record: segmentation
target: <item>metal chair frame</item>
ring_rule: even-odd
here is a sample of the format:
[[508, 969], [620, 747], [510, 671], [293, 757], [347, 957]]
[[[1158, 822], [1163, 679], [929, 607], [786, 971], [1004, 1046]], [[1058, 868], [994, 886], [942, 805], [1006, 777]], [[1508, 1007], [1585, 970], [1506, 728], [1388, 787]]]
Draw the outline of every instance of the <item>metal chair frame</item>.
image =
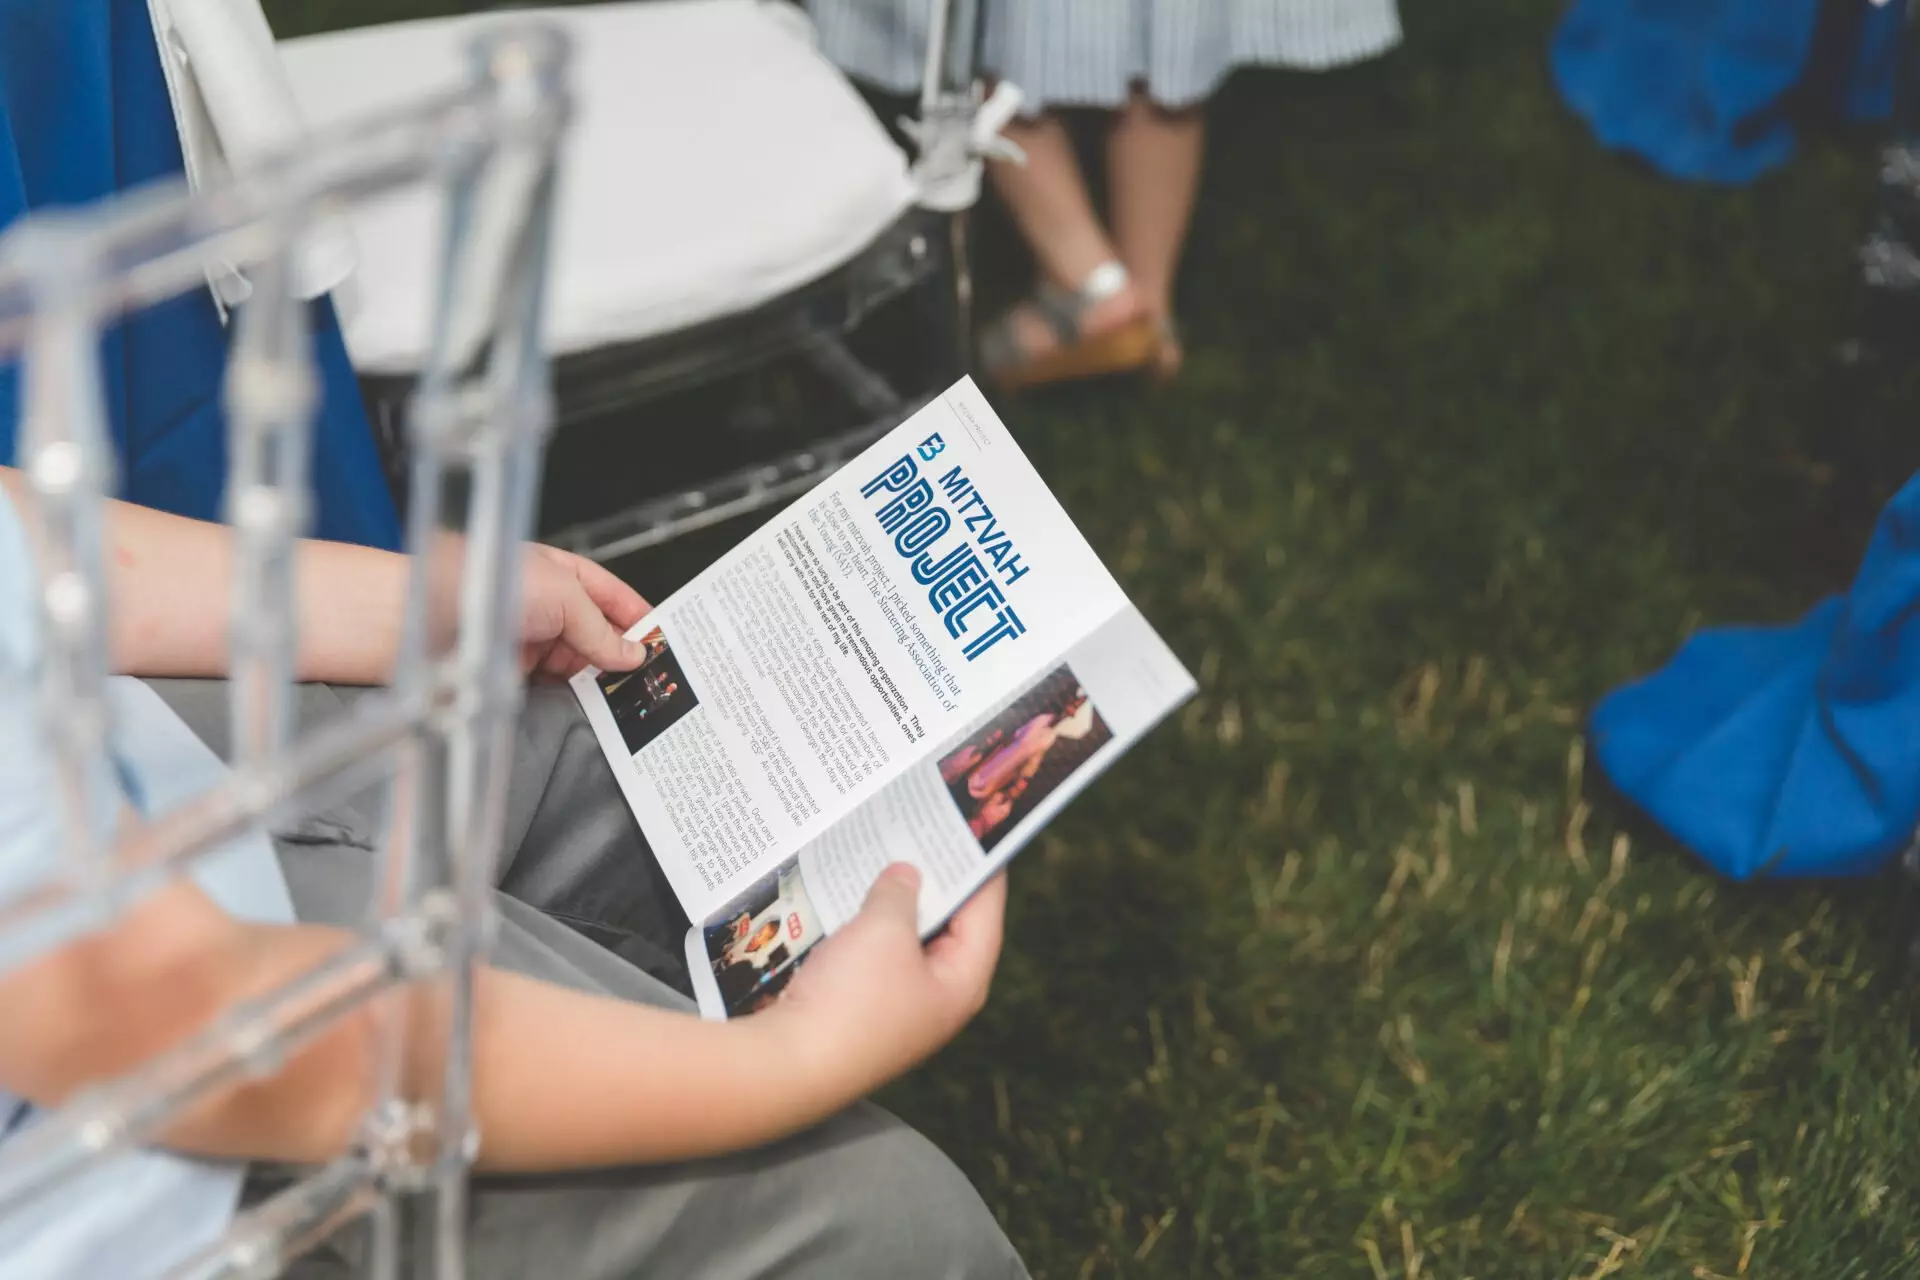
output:
[[[555, 157], [567, 114], [565, 38], [550, 26], [522, 22], [476, 43], [470, 80], [459, 92], [312, 144], [211, 190], [169, 186], [75, 213], [27, 218], [0, 241], [0, 354], [23, 353], [23, 467], [35, 500], [24, 511], [39, 562], [43, 729], [56, 765], [65, 832], [61, 874], [39, 891], [0, 906], [0, 928], [28, 927], [48, 947], [112, 925], [122, 909], [227, 841], [297, 807], [392, 777], [383, 871], [363, 936], [322, 964], [122, 1078], [97, 1084], [0, 1147], [0, 1212], [17, 1211], [115, 1153], [152, 1140], [181, 1109], [235, 1082], [260, 1077], [352, 1009], [376, 1010], [375, 1103], [352, 1150], [239, 1216], [224, 1237], [172, 1274], [177, 1278], [264, 1277], [350, 1219], [371, 1215], [376, 1277], [463, 1275], [467, 1171], [476, 1151], [470, 1051], [474, 973], [489, 943], [491, 869], [502, 837], [505, 782], [521, 690], [517, 643], [521, 572], [552, 410], [539, 329]], [[215, 261], [239, 264], [252, 274], [254, 296], [239, 312], [226, 389], [231, 437], [229, 509], [237, 547], [231, 626], [234, 769], [222, 785], [183, 807], [101, 839], [98, 762], [110, 748], [103, 513], [114, 470], [97, 365], [99, 331], [119, 314], [201, 286]], [[410, 409], [409, 608], [394, 685], [350, 717], [295, 735], [288, 721], [296, 642], [291, 564], [308, 508], [306, 461], [315, 388], [306, 308], [293, 284], [300, 243], [333, 208], [416, 182], [441, 182], [449, 195], [432, 352]], [[447, 541], [448, 493], [463, 494], [463, 540]], [[404, 1014], [416, 1001], [433, 1011], [424, 1036]], [[443, 626], [427, 601], [454, 602], [457, 625]]]

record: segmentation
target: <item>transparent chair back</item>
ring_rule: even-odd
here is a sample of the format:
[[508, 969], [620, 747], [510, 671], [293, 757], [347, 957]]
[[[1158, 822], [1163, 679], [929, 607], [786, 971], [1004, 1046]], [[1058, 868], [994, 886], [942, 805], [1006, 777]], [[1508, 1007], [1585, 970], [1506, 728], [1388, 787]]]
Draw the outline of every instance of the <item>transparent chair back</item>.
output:
[[[566, 120], [564, 39], [549, 26], [518, 20], [491, 29], [473, 48], [470, 79], [457, 92], [308, 145], [212, 188], [143, 190], [85, 210], [23, 220], [0, 241], [0, 357], [22, 363], [21, 465], [32, 496], [21, 508], [38, 560], [41, 726], [56, 772], [65, 846], [57, 880], [0, 907], [0, 927], [44, 950], [113, 925], [123, 909], [225, 843], [295, 809], [377, 783], [390, 789], [384, 859], [363, 935], [309, 973], [239, 1009], [124, 1077], [96, 1083], [0, 1147], [0, 1214], [30, 1212], [104, 1159], [155, 1139], [182, 1110], [240, 1081], [263, 1076], [348, 1013], [373, 1011], [373, 1104], [350, 1151], [239, 1215], [225, 1236], [173, 1273], [179, 1277], [264, 1277], [351, 1220], [370, 1218], [374, 1276], [460, 1277], [468, 1168], [476, 1152], [470, 1053], [473, 974], [487, 947], [490, 874], [501, 837], [506, 767], [521, 690], [517, 634], [523, 542], [531, 530], [550, 404], [538, 330], [555, 158]], [[252, 290], [235, 312], [224, 397], [230, 429], [227, 507], [236, 542], [230, 633], [233, 768], [220, 787], [159, 817], [98, 838], [100, 762], [110, 746], [104, 508], [115, 470], [101, 379], [99, 335], [124, 313], [206, 285], [209, 271], [239, 268]], [[433, 351], [410, 412], [411, 465], [404, 507], [412, 579], [394, 681], [348, 717], [295, 733], [288, 722], [298, 638], [291, 576], [296, 539], [309, 524], [308, 458], [317, 393], [302, 257], [342, 208], [413, 183], [439, 184], [445, 210]]]

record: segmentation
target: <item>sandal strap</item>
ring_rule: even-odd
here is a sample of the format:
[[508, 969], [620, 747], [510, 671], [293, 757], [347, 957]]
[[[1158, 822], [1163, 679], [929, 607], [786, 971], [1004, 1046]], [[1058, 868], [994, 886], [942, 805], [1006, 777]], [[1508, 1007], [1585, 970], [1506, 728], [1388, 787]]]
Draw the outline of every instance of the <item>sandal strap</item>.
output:
[[1079, 294], [1043, 284], [1029, 301], [1033, 309], [1048, 325], [1060, 346], [1071, 346], [1082, 337], [1082, 319], [1090, 304]]
[[988, 325], [980, 334], [978, 340], [978, 357], [982, 370], [990, 376], [995, 376], [1018, 367], [1026, 357], [1017, 337], [1009, 314]]
[[[1131, 281], [1125, 266], [1114, 259], [1097, 265], [1076, 289], [1070, 290], [1042, 283], [1026, 303], [1047, 324], [1059, 346], [1068, 347], [1082, 340], [1084, 314], [1095, 305], [1121, 292]], [[982, 367], [989, 373], [1015, 368], [1028, 358], [1013, 328], [1014, 315], [1011, 311], [992, 324], [980, 335], [978, 347]]]
[[1041, 285], [1031, 300], [1035, 308], [1053, 331], [1056, 338], [1062, 345], [1071, 345], [1082, 337], [1082, 322], [1086, 312], [1100, 303], [1119, 294], [1130, 284], [1130, 274], [1121, 262], [1109, 259], [1093, 268], [1076, 289], [1069, 290], [1048, 284]]
[[1117, 295], [1131, 284], [1130, 274], [1124, 264], [1115, 259], [1110, 259], [1093, 267], [1076, 291], [1084, 306], [1089, 306]]

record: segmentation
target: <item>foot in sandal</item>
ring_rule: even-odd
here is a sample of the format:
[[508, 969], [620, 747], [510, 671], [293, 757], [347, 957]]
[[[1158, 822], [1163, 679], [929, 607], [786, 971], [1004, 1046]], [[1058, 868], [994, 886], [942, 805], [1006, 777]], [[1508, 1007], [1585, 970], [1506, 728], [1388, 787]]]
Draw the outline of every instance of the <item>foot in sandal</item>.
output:
[[1059, 382], [1148, 369], [1162, 360], [1163, 329], [1152, 318], [1124, 266], [1114, 260], [1097, 266], [1074, 291], [1044, 284], [1030, 299], [1005, 314], [980, 336], [980, 355], [983, 374], [997, 388], [1005, 392]]

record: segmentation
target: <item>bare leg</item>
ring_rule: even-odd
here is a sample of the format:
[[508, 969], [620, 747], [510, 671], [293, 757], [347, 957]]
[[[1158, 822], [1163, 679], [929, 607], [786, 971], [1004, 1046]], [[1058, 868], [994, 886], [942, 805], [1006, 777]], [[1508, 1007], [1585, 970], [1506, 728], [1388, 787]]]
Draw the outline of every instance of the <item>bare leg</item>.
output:
[[[1067, 130], [1056, 117], [1046, 116], [1034, 121], [1016, 120], [1004, 132], [1027, 153], [1025, 167], [1003, 162], [990, 165], [993, 181], [1034, 255], [1042, 277], [1058, 288], [1077, 291], [1095, 268], [1120, 256], [1096, 215]], [[1098, 333], [1135, 320], [1144, 312], [1136, 289], [1128, 289], [1092, 307], [1083, 318], [1086, 333]], [[1035, 314], [1016, 315], [1022, 349], [1041, 351], [1056, 343], [1051, 329]]]
[[[1170, 320], [1173, 286], [1198, 184], [1204, 144], [1204, 112], [1199, 107], [1171, 113], [1156, 106], [1139, 87], [1119, 114], [1108, 136], [1109, 179], [1115, 243], [1144, 305], [1156, 320]], [[1177, 371], [1183, 353], [1171, 341], [1162, 347], [1161, 372], [1169, 375]]]
[[1067, 130], [1056, 117], [1044, 116], [1034, 121], [1018, 120], [1008, 126], [1004, 135], [1023, 149], [1029, 159], [1025, 166], [997, 162], [990, 167], [996, 189], [1007, 205], [1034, 254], [1043, 275], [1056, 286], [1075, 289], [1096, 266], [1117, 256], [1114, 246], [1097, 218]]

